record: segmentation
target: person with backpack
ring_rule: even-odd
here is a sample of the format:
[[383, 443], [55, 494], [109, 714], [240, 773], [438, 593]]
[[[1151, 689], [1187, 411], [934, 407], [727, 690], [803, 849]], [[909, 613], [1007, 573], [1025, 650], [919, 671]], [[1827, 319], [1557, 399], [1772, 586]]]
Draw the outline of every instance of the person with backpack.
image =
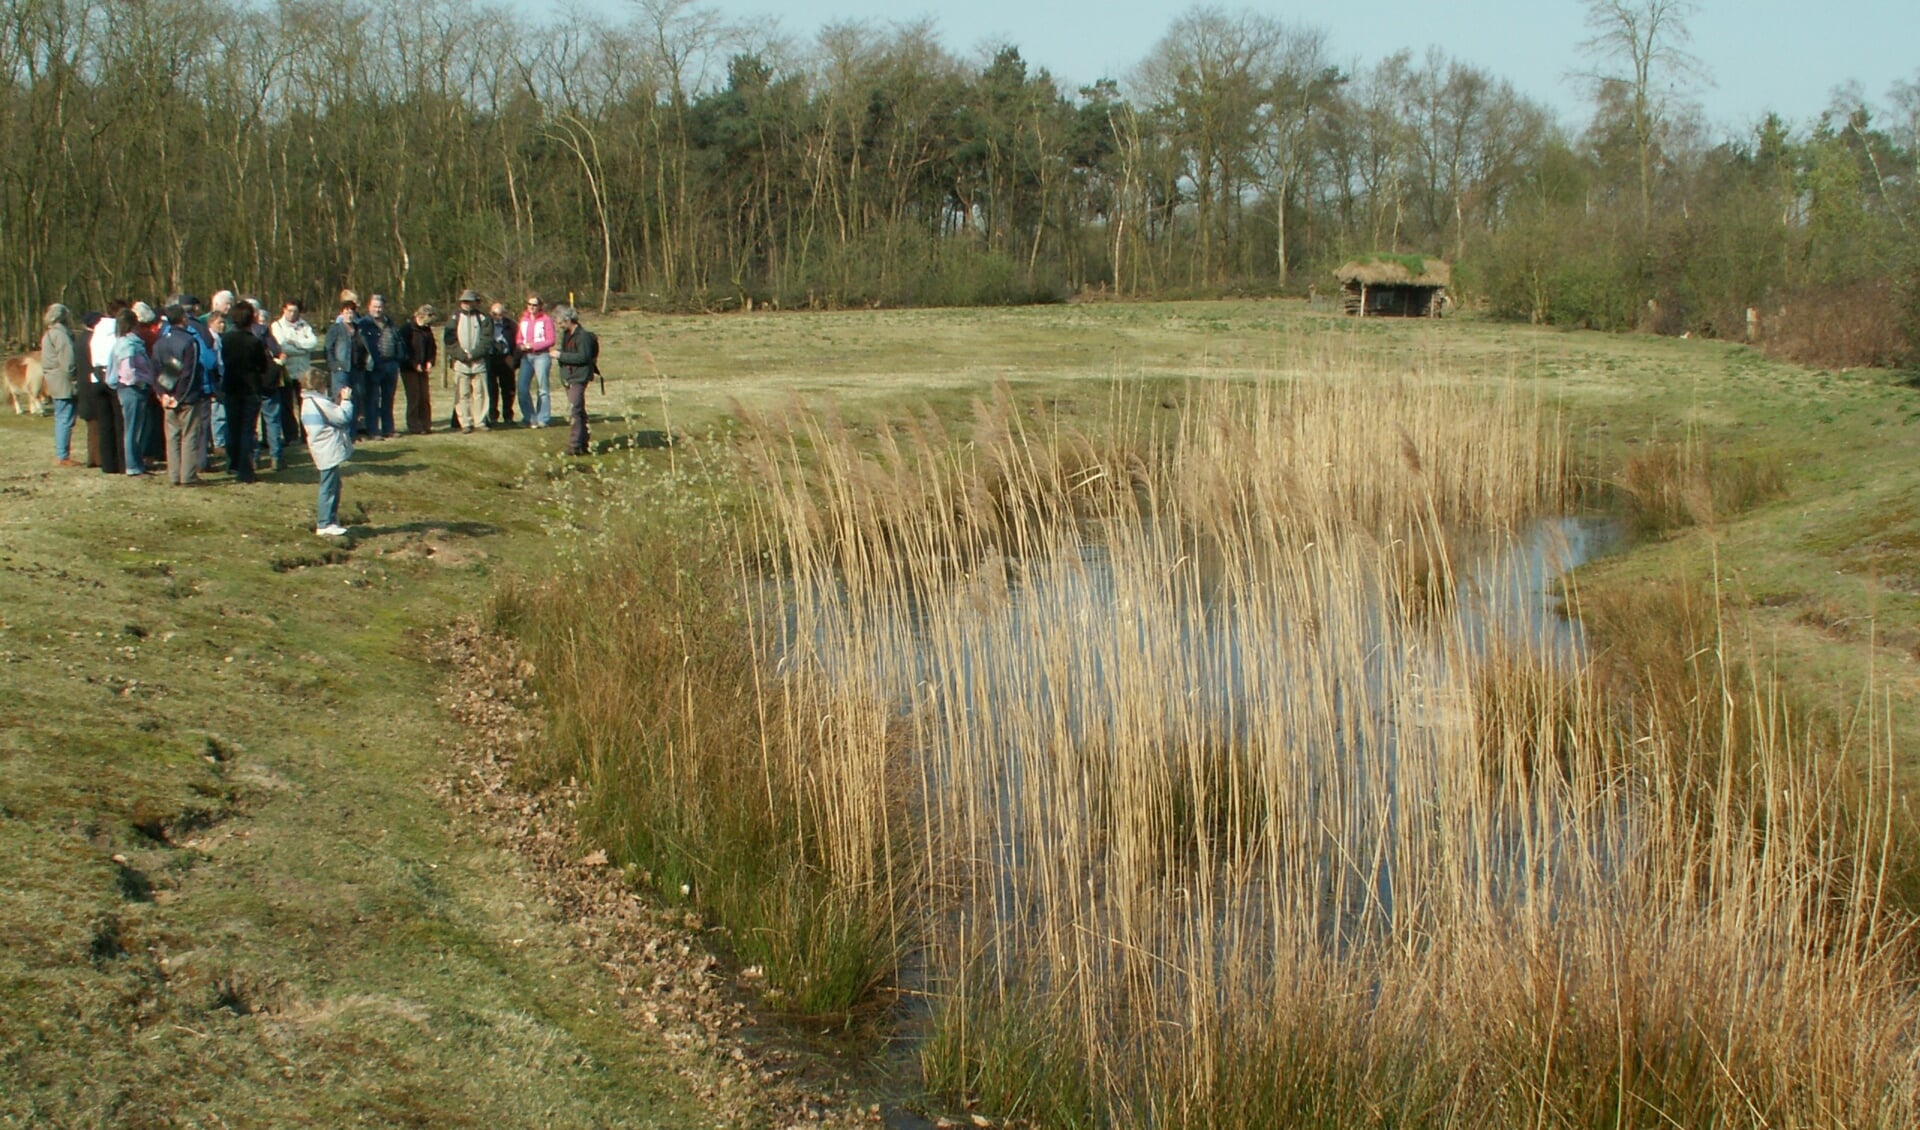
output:
[[368, 300], [367, 321], [373, 356], [373, 368], [370, 380], [370, 403], [364, 407], [368, 420], [367, 431], [376, 438], [391, 438], [395, 432], [394, 402], [399, 386], [401, 372], [409, 360], [404, 329], [387, 313], [385, 296], [375, 293]]
[[488, 320], [478, 309], [480, 294], [470, 287], [459, 295], [457, 311], [444, 328], [442, 338], [453, 375], [454, 389], [454, 418], [463, 433], [472, 434], [483, 420], [485, 397], [484, 385], [487, 362], [493, 346]]
[[555, 357], [560, 366], [569, 408], [570, 431], [566, 451], [567, 455], [582, 456], [590, 454], [585, 399], [587, 387], [598, 371], [599, 346], [597, 336], [580, 325], [577, 311], [572, 305], [561, 305], [553, 312], [561, 333]]
[[115, 338], [109, 357], [108, 380], [114, 391], [120, 412], [121, 463], [128, 478], [146, 475], [142, 454], [146, 423], [145, 413], [152, 376], [151, 360], [138, 332], [139, 318], [130, 308], [121, 311], [114, 323]]
[[208, 364], [199, 337], [184, 306], [174, 302], [164, 309], [165, 325], [154, 349], [155, 383], [162, 412], [168, 481], [173, 486], [200, 486], [201, 438], [205, 431], [208, 402], [213, 394], [212, 367]]

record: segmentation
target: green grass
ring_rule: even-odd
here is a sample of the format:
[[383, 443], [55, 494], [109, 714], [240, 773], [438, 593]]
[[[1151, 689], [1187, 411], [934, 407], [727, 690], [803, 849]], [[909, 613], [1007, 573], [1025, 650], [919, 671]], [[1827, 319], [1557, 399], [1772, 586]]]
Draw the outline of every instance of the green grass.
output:
[[658, 1037], [623, 1025], [611, 985], [531, 894], [516, 859], [457, 827], [428, 791], [453, 732], [437, 701], [447, 672], [432, 664], [430, 637], [449, 617], [482, 611], [501, 569], [538, 563], [541, 493], [515, 484], [534, 449], [531, 435], [402, 440], [367, 446], [346, 476], [346, 514], [366, 514], [350, 546], [312, 537], [313, 474], [299, 467], [269, 485], [180, 491], [94, 472], [49, 470], [46, 421], [1, 420], [0, 587], [8, 693], [0, 712], [0, 924], [0, 1122], [66, 1126], [196, 1124], [315, 1125], [684, 1125], [698, 1111]]

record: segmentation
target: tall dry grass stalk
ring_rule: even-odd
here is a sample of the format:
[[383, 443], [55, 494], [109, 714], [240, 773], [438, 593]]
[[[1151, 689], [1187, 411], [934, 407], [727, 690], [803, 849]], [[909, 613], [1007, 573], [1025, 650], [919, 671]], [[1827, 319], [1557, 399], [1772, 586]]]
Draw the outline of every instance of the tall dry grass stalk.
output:
[[[785, 802], [821, 812], [829, 870], [862, 889], [914, 828], [923, 890], [903, 917], [931, 1003], [928, 1078], [1014, 1115], [1054, 1125], [1220, 1126], [1320, 1124], [1901, 1125], [1916, 1117], [1915, 1000], [1906, 983], [1906, 933], [1879, 898], [1890, 751], [1869, 725], [1844, 749], [1805, 741], [1764, 684], [1714, 676], [1721, 700], [1653, 700], [1627, 711], [1590, 667], [1505, 642], [1490, 610], [1527, 599], [1473, 568], [1566, 494], [1556, 432], [1522, 396], [1337, 368], [1286, 382], [1194, 387], [1176, 415], [1115, 396], [1112, 424], [1097, 435], [1069, 430], [998, 392], [964, 436], [918, 419], [859, 443], [821, 413], [755, 421], [760, 542], [778, 555], [779, 597], [757, 631], [788, 690], [771, 700], [783, 732], [830, 731], [779, 777], [805, 786]], [[1696, 675], [1747, 664], [1723, 631], [1687, 660]], [[1878, 788], [1841, 787], [1867, 764]]]
[[1196, 384], [1172, 407], [1116, 388], [1099, 427], [1071, 428], [998, 389], [964, 429], [916, 417], [858, 436], [825, 410], [748, 420], [745, 516], [686, 539], [621, 542], [584, 589], [509, 592], [501, 616], [535, 642], [562, 753], [550, 771], [582, 774], [621, 857], [689, 881], [795, 1008], [844, 1009], [890, 969], [920, 999], [929, 1083], [1046, 1126], [1515, 1125], [1910, 1125], [1919, 1114], [1908, 925], [1883, 895], [1893, 818], [1884, 724], [1829, 731], [1798, 720], [1713, 601], [1606, 607], [1606, 631], [1634, 644], [1594, 658], [1513, 627], [1551, 598], [1495, 567], [1569, 496], [1558, 430], [1535, 401], [1426, 370], [1391, 376], [1328, 355], [1266, 382]]
[[[767, 650], [741, 598], [741, 549], [720, 506], [731, 484], [711, 475], [691, 482], [674, 471], [640, 485], [625, 483], [592, 506], [567, 496], [560, 518], [558, 576], [512, 580], [495, 596], [494, 623], [521, 640], [535, 671], [548, 725], [521, 770], [535, 784], [573, 779], [581, 786], [585, 827], [636, 879], [669, 899], [690, 899], [731, 935], [739, 958], [765, 968], [776, 1007], [812, 1016], [845, 1014], [863, 1005], [895, 966], [896, 908], [909, 908], [914, 882], [896, 883], [889, 852], [906, 868], [914, 862], [912, 831], [869, 826], [881, 817], [847, 781], [902, 773], [872, 760], [904, 752], [887, 736], [892, 717], [883, 703], [861, 701], [853, 678], [839, 682], [831, 701], [810, 699], [808, 672], [770, 683], [757, 660]], [[861, 844], [875, 845], [878, 857], [859, 857]]]
[[1786, 472], [1780, 455], [1719, 458], [1696, 436], [1690, 436], [1681, 443], [1653, 443], [1625, 460], [1618, 473], [1589, 488], [1605, 504], [1622, 512], [1639, 534], [1652, 536], [1695, 525], [1710, 526], [1785, 495]]

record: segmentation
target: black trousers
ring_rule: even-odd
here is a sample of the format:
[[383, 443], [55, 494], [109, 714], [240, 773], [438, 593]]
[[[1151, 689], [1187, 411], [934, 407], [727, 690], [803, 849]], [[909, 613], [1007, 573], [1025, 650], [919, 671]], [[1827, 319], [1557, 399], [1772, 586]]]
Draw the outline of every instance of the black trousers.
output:
[[489, 423], [501, 422], [512, 423], [514, 418], [515, 397], [517, 393], [516, 378], [517, 366], [507, 358], [489, 356], [486, 367], [487, 419]]
[[256, 479], [253, 462], [261, 400], [258, 396], [228, 396], [225, 400], [227, 419], [227, 453], [228, 469], [237, 482], [250, 482]]
[[408, 434], [429, 434], [432, 425], [430, 399], [431, 371], [408, 366], [402, 369], [400, 375], [406, 396], [405, 427]]
[[95, 417], [89, 422], [88, 437], [90, 465], [98, 466], [104, 473], [117, 475], [125, 472], [124, 414], [116, 392], [98, 384], [96, 406]]

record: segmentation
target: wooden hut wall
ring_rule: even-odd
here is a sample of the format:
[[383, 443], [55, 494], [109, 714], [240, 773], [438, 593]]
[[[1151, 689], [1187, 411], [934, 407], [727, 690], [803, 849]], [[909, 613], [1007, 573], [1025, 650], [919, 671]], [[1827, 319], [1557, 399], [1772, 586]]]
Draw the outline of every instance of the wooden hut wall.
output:
[[1366, 285], [1350, 281], [1343, 288], [1343, 308], [1347, 313], [1368, 316], [1428, 317], [1438, 312], [1442, 287], [1386, 284]]

